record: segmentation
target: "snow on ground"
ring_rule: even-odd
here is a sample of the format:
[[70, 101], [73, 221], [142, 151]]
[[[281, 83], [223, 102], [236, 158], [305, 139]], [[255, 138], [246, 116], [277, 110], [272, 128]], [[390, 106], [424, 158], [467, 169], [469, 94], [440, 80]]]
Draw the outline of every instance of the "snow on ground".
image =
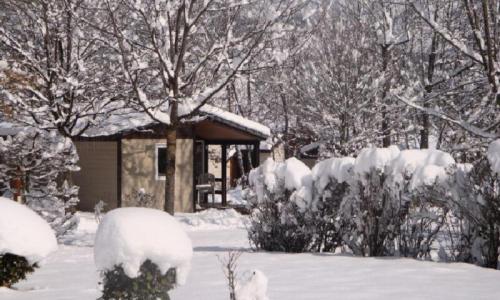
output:
[[[251, 252], [245, 230], [242, 226], [245, 222], [234, 224], [210, 224], [211, 220], [217, 220], [223, 213], [213, 210], [196, 214], [179, 214], [176, 218], [183, 223], [193, 243], [194, 256], [192, 262], [192, 268], [185, 285], [177, 288], [171, 292], [172, 300], [215, 299], [229, 299], [227, 288], [218, 257], [222, 257], [230, 250], [238, 249], [243, 251], [238, 268], [240, 274], [249, 269], [260, 269], [268, 279], [268, 295], [270, 300], [378, 299], [500, 299], [500, 272], [467, 264], [457, 263], [450, 264], [418, 261], [410, 259], [382, 258], [366, 258], [327, 254], [296, 254]], [[47, 258], [46, 264], [29, 277], [29, 280], [17, 285], [18, 291], [0, 289], [0, 300], [52, 300], [73, 299], [78, 300], [95, 299], [99, 296], [98, 285], [99, 277], [94, 265], [92, 247], [82, 246], [60, 246], [59, 250]], [[87, 220], [79, 224], [84, 224], [92, 219], [91, 214], [78, 214]], [[232, 212], [227, 212], [228, 216], [238, 217]], [[75, 236], [88, 237], [87, 233]], [[88, 223], [84, 228], [89, 229]]]
[[248, 224], [248, 218], [244, 217], [233, 209], [221, 210], [211, 208], [194, 214], [188, 213], [177, 213], [176, 217], [184, 226], [186, 230], [212, 230], [234, 228], [244, 229]]
[[[241, 186], [235, 186], [237, 187], [227, 190], [227, 200], [228, 204], [235, 205], [246, 205], [247, 201], [243, 199], [243, 191]], [[215, 194], [214, 197], [214, 203], [222, 203], [222, 195], [220, 194]], [[212, 194], [207, 194], [208, 200], [208, 204], [212, 203]]]

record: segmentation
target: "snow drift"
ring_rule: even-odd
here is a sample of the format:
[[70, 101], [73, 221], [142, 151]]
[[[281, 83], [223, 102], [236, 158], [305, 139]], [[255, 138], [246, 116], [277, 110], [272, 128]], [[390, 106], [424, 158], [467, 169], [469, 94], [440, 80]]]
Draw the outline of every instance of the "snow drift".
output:
[[237, 283], [236, 292], [236, 300], [270, 300], [267, 296], [268, 280], [264, 273], [259, 270], [254, 270], [245, 272], [241, 281]]
[[176, 268], [177, 273], [177, 284], [185, 283], [190, 267], [190, 263], [193, 253], [191, 241], [176, 219], [163, 211], [153, 209], [129, 207], [112, 210], [105, 215], [97, 230], [94, 249], [94, 258], [98, 271], [112, 270], [114, 266], [121, 265], [128, 276], [135, 279], [139, 274], [140, 267], [147, 259], [156, 264], [162, 273], [166, 273], [171, 268]]
[[30, 264], [39, 263], [49, 254], [57, 249], [57, 241], [54, 232], [46, 221], [33, 211], [26, 206], [4, 197], [0, 197], [0, 255], [7, 253], [25, 257]]

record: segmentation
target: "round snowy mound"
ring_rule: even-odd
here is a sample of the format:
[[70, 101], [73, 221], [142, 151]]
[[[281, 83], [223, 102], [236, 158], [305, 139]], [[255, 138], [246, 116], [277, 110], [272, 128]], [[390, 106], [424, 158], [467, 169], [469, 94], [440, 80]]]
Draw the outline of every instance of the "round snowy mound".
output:
[[57, 241], [54, 232], [46, 221], [28, 207], [6, 198], [0, 197], [0, 255], [7, 253], [25, 257], [30, 264], [38, 263], [49, 254], [57, 249]]
[[121, 265], [128, 277], [134, 278], [139, 275], [140, 266], [148, 259], [159, 267], [161, 272], [165, 273], [171, 268], [176, 268], [177, 280], [178, 285], [184, 283], [190, 268], [190, 263], [193, 253], [191, 241], [181, 226], [171, 215], [159, 210], [144, 208], [130, 207], [128, 208], [118, 208], [107, 213], [99, 225], [96, 235], [94, 250], [94, 257], [97, 268], [102, 271], [111, 270], [116, 266]]

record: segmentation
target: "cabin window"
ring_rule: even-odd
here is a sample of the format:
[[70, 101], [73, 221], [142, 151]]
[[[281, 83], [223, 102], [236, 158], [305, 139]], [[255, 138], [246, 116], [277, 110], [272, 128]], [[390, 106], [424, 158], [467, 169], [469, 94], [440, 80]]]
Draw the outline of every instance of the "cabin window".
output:
[[166, 144], [156, 144], [155, 151], [155, 170], [156, 180], [165, 180], [166, 176], [166, 169], [167, 165], [166, 156]]

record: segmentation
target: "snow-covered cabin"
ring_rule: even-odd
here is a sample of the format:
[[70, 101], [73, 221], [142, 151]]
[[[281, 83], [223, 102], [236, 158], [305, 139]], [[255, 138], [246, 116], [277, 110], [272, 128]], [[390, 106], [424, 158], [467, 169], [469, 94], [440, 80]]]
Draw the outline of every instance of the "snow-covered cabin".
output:
[[[166, 163], [165, 158], [166, 145], [164, 125], [154, 122], [145, 114], [134, 113], [121, 116], [117, 115], [112, 117], [98, 128], [88, 130], [85, 136], [74, 139], [80, 159], [79, 164], [82, 170], [73, 174], [73, 179], [76, 185], [80, 186], [78, 210], [92, 211], [96, 203], [101, 200], [106, 203], [106, 209], [124, 206], [137, 206], [136, 191], [142, 191], [154, 197], [151, 206], [162, 209], [164, 202], [165, 178]], [[175, 212], [190, 212], [194, 210], [197, 197], [195, 186], [200, 175], [208, 173], [209, 167], [208, 148], [212, 145], [217, 145], [221, 152], [220, 165], [220, 177], [216, 178], [218, 188], [215, 193], [221, 193], [222, 205], [227, 205], [226, 197], [228, 178], [228, 150], [231, 145], [248, 145], [251, 150], [252, 165], [257, 166], [260, 161], [260, 143], [270, 136], [269, 127], [212, 106], [207, 105], [201, 108], [199, 120], [185, 125], [178, 131], [176, 157]]]

